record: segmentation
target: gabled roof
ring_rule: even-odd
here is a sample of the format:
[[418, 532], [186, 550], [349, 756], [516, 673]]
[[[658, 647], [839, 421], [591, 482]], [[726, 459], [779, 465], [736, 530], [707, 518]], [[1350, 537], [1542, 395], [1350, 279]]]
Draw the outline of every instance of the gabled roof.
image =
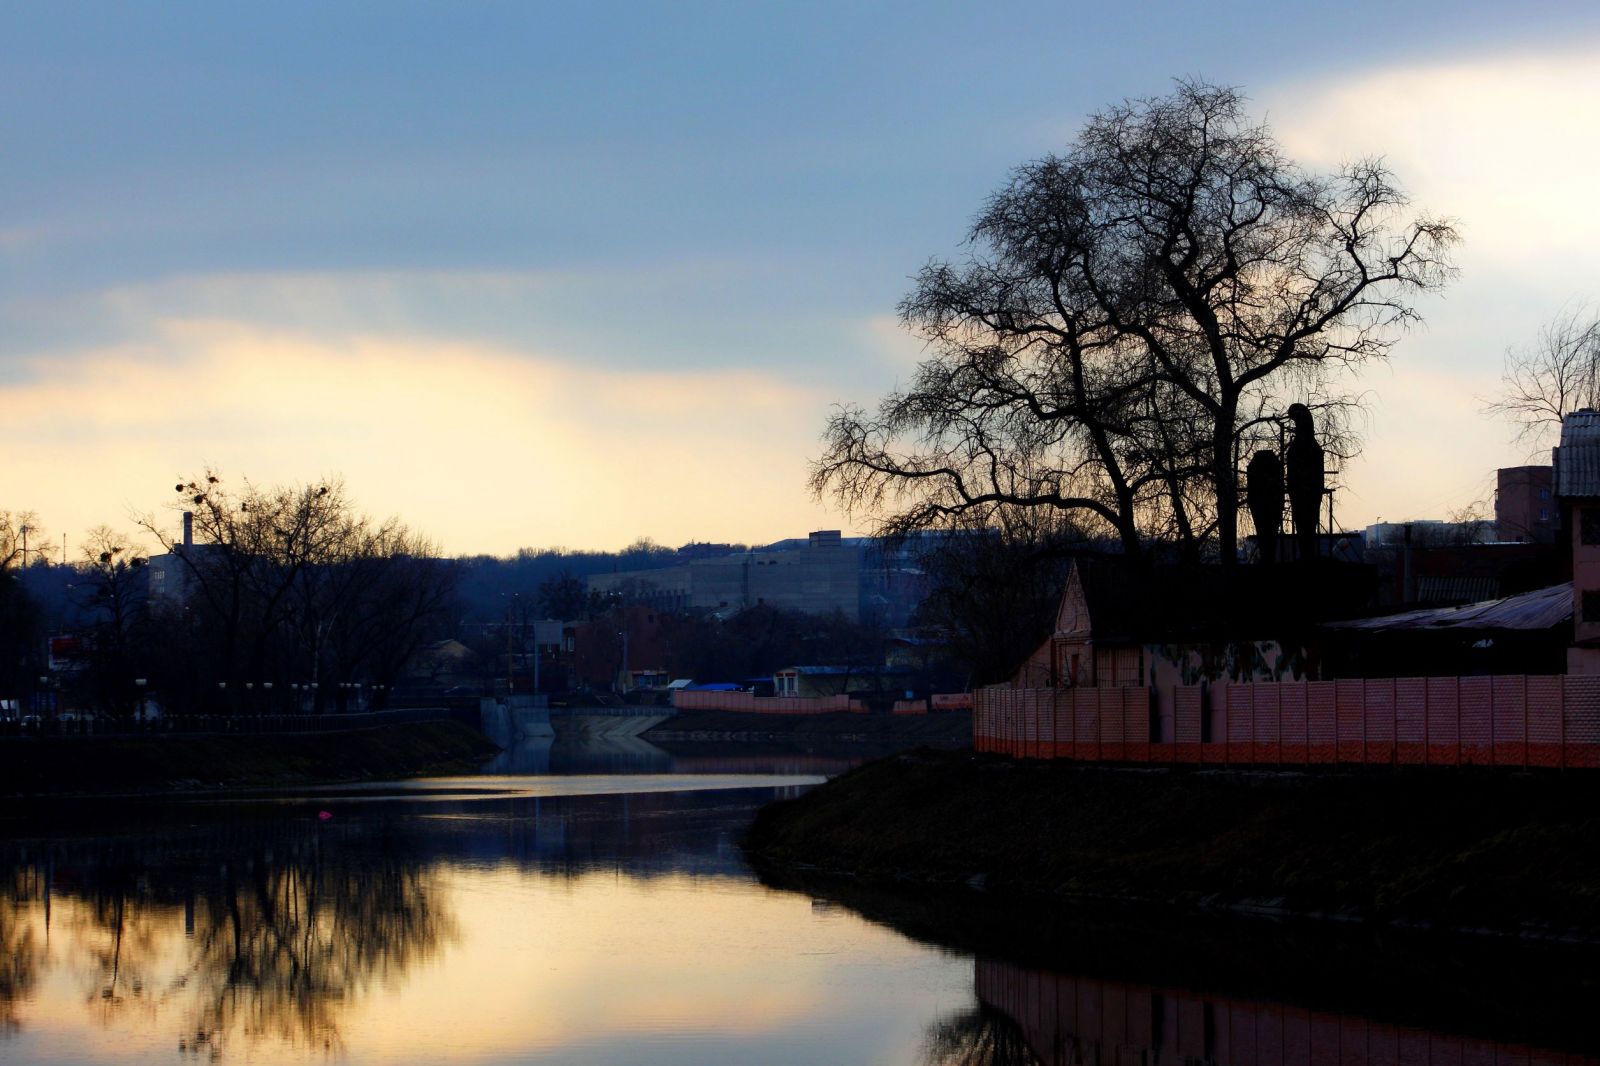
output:
[[1573, 585], [1569, 582], [1514, 596], [1455, 607], [1418, 610], [1385, 616], [1327, 623], [1327, 629], [1376, 631], [1424, 631], [1459, 630], [1542, 631], [1571, 623], [1573, 608]]
[[1554, 484], [1555, 495], [1565, 497], [1600, 497], [1600, 414], [1589, 408], [1565, 415], [1563, 421], [1559, 446], [1553, 450]]

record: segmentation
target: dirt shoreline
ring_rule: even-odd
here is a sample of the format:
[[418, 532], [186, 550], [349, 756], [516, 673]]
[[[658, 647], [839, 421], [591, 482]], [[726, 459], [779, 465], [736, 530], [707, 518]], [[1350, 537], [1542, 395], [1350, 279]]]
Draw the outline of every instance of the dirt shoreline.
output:
[[748, 854], [767, 870], [826, 871], [871, 884], [973, 886], [986, 896], [1112, 902], [1160, 911], [1304, 918], [1573, 941], [1600, 941], [1600, 775], [1471, 771], [1323, 775], [1119, 769], [1017, 760], [963, 752], [918, 751], [869, 763], [801, 796], [763, 809], [744, 840]]

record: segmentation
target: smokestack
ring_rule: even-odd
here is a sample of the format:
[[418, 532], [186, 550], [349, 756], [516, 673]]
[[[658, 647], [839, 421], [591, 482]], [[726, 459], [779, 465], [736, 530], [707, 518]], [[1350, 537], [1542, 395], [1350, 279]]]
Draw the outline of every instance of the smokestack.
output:
[[193, 543], [193, 512], [189, 511], [184, 511], [182, 516], [183, 520], [183, 531], [182, 542], [184, 547], [192, 547]]

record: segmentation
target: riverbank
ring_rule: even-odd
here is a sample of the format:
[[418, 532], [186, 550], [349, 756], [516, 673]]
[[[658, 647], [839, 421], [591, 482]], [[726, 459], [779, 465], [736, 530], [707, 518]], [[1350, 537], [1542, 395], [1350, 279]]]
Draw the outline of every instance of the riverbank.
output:
[[441, 720], [320, 734], [200, 735], [17, 738], [0, 741], [0, 795], [105, 795], [300, 785], [473, 772], [500, 749], [464, 723]]
[[748, 853], [766, 869], [828, 871], [871, 883], [969, 884], [995, 896], [1077, 898], [1174, 911], [1220, 911], [1600, 940], [1600, 776], [1442, 772], [1323, 775], [1110, 769], [951, 752], [919, 751], [872, 762], [792, 800], [765, 808], [744, 838]]
[[652, 741], [738, 741], [771, 742], [827, 740], [940, 748], [966, 747], [971, 741], [971, 712], [962, 711], [923, 715], [858, 714], [845, 712], [821, 714], [777, 714], [724, 711], [684, 711], [664, 720], [641, 735]]

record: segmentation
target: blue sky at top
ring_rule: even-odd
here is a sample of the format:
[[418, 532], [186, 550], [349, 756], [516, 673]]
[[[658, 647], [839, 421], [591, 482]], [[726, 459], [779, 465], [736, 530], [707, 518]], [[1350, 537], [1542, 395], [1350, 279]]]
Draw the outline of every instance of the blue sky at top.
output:
[[[1310, 163], [1383, 151], [1426, 208], [1460, 216], [1485, 259], [1464, 252], [1463, 292], [1428, 308], [1428, 339], [1396, 349], [1394, 379], [1373, 378], [1375, 391], [1437, 395], [1405, 369], [1491, 386], [1501, 352], [1568, 300], [1594, 292], [1593, 258], [1537, 255], [1577, 245], [1572, 225], [1552, 221], [1548, 246], [1532, 226], [1589, 210], [1566, 185], [1543, 190], [1482, 177], [1494, 121], [1535, 176], [1572, 164], [1572, 143], [1600, 132], [1589, 76], [1600, 40], [1600, 8], [1590, 4], [1231, 5], [339, 4], [0, 5], [0, 407], [10, 408], [0, 506], [36, 508], [58, 533], [155, 507], [171, 474], [209, 462], [266, 480], [345, 472], [357, 497], [436, 531], [449, 550], [510, 550], [521, 544], [619, 545], [637, 535], [767, 540], [844, 520], [806, 498], [800, 480], [829, 401], [872, 401], [916, 359], [890, 321], [910, 274], [930, 256], [955, 254], [966, 223], [1013, 164], [1063, 146], [1087, 113], [1125, 96], [1161, 93], [1184, 73], [1241, 85]], [[1395, 507], [1467, 504], [1494, 463], [1517, 461], [1500, 429], [1480, 420], [1458, 430], [1493, 440], [1442, 473], [1440, 500], [1389, 491], [1394, 468], [1433, 461], [1396, 416], [1377, 411], [1365, 470], [1353, 470], [1349, 522], [1403, 516]], [[1537, 115], [1492, 114], [1498, 101], [1530, 102]], [[471, 503], [492, 497], [498, 515], [475, 517]], [[1485, 313], [1486, 293], [1515, 302]], [[1534, 215], [1522, 196], [1560, 208]]]

